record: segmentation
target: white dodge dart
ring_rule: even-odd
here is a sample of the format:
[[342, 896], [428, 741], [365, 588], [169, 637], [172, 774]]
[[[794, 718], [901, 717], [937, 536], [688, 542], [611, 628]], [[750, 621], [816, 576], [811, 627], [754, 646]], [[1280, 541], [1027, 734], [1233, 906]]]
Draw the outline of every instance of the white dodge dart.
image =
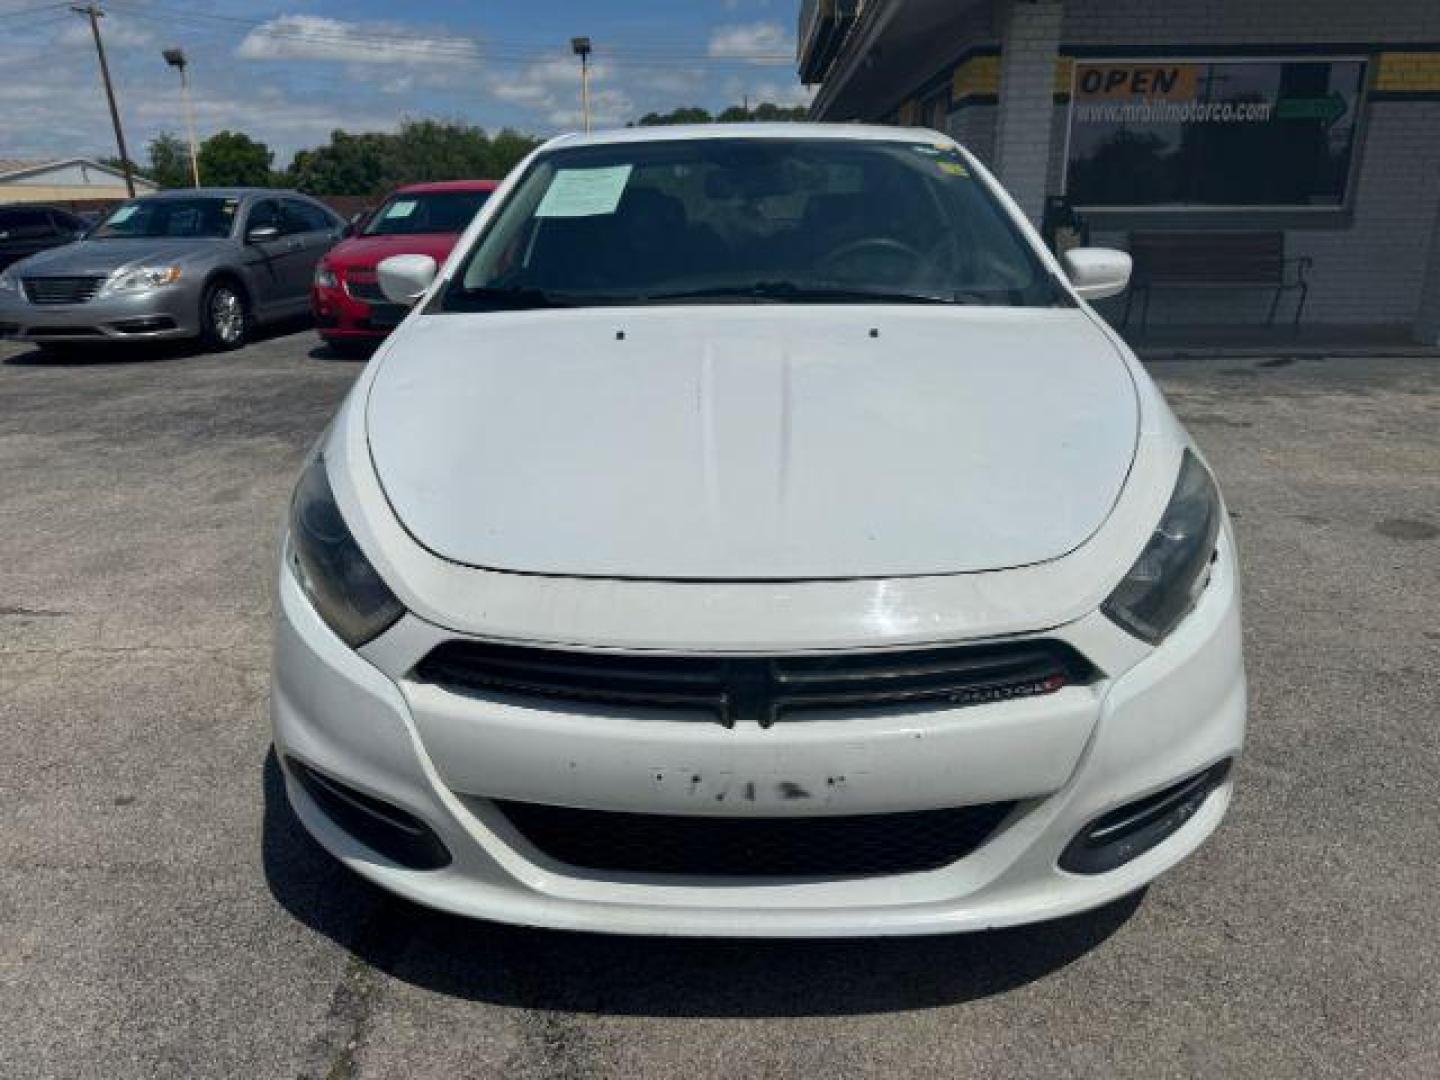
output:
[[1131, 266], [1124, 253], [1083, 247], [1055, 259], [987, 170], [947, 137], [914, 129], [791, 124], [642, 129], [550, 141], [508, 177], [441, 268], [425, 256], [395, 256], [378, 267], [382, 290], [411, 311], [364, 371], [307, 462], [294, 495], [281, 562], [272, 705], [275, 744], [298, 819], [345, 865], [386, 888], [436, 909], [514, 923], [612, 932], [743, 936], [923, 934], [1021, 924], [1091, 908], [1137, 889], [1196, 849], [1225, 814], [1247, 717], [1234, 540], [1211, 472], [1129, 349], [1087, 303], [1124, 290]]

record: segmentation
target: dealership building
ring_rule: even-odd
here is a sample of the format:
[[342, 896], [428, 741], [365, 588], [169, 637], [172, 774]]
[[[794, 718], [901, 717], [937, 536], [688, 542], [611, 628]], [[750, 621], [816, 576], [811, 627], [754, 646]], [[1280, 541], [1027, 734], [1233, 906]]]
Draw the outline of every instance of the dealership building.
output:
[[798, 62], [801, 80], [818, 87], [812, 111], [818, 119], [875, 121], [932, 128], [952, 135], [993, 168], [1022, 206], [1059, 247], [1078, 242], [1129, 248], [1136, 257], [1136, 290], [1104, 308], [1109, 318], [1154, 326], [1289, 325], [1297, 319], [1320, 331], [1440, 344], [1440, 0], [804, 0], [800, 14]]

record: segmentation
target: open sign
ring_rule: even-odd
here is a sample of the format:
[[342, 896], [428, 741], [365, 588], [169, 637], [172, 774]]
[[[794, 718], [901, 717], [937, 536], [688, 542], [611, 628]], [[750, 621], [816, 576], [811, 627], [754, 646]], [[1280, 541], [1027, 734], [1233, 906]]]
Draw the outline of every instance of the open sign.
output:
[[1079, 64], [1076, 68], [1076, 95], [1089, 98], [1166, 99], [1193, 100], [1197, 94], [1199, 64], [1159, 64], [1148, 63], [1096, 64]]

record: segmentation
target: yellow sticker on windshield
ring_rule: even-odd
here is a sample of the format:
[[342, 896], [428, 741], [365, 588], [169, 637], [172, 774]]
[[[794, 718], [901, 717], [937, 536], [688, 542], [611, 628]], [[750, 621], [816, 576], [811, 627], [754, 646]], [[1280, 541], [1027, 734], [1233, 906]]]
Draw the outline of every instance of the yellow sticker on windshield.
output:
[[937, 164], [940, 170], [948, 174], [965, 178], [969, 178], [970, 174], [968, 170], [964, 165], [957, 162], [942, 161]]

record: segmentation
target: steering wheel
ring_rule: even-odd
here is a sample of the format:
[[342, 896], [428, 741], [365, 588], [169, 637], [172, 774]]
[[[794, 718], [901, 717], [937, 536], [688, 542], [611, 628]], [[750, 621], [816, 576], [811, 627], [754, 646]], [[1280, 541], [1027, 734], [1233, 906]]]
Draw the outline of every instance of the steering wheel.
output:
[[853, 259], [858, 255], [869, 253], [885, 256], [901, 255], [909, 261], [914, 269], [919, 269], [921, 265], [930, 263], [929, 257], [916, 249], [894, 238], [882, 237], [868, 237], [846, 243], [822, 256], [819, 260], [820, 267], [827, 269]]

